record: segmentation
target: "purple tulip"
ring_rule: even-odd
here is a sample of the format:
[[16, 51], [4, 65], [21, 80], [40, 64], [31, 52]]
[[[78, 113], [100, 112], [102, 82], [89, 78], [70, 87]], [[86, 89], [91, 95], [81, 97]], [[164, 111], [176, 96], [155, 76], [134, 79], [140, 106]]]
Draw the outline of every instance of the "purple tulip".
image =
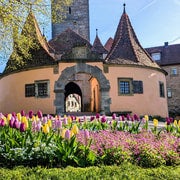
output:
[[0, 119], [0, 126], [3, 127], [5, 126], [5, 122], [4, 119]]
[[85, 139], [89, 139], [90, 137], [89, 131], [86, 129], [84, 131], [84, 135]]
[[126, 117], [128, 119], [126, 120], [131, 120], [131, 117], [128, 113]]
[[13, 116], [12, 116], [9, 122], [9, 125], [12, 129], [13, 127], [13, 125], [15, 120]]
[[67, 117], [66, 116], [63, 120], [63, 122], [66, 126], [68, 123]]
[[116, 115], [117, 114], [113, 113], [112, 118], [114, 121], [116, 119]]
[[31, 109], [29, 112], [29, 118], [32, 118], [33, 116], [33, 111]]
[[136, 114], [135, 113], [133, 117], [134, 119], [134, 120], [138, 121], [139, 119], [138, 115]]
[[169, 124], [170, 126], [171, 122], [170, 118], [166, 118], [166, 122], [168, 126]]
[[91, 116], [90, 119], [90, 121], [93, 121], [95, 118], [95, 116]]
[[101, 119], [101, 122], [104, 123], [106, 122], [106, 116], [104, 114]]
[[62, 121], [60, 120], [55, 120], [55, 128], [60, 129], [62, 128]]
[[20, 126], [20, 132], [24, 132], [25, 130], [25, 123], [21, 123]]
[[49, 119], [45, 116], [44, 118], [43, 116], [43, 124], [46, 124], [48, 120]]
[[171, 123], [173, 123], [173, 121], [174, 121], [172, 117], [169, 118]]
[[122, 121], [125, 121], [125, 119], [124, 115], [120, 116], [122, 117]]
[[39, 119], [40, 117], [40, 120], [43, 116], [42, 111], [38, 110], [38, 112], [37, 113]]
[[20, 122], [16, 119], [15, 119], [13, 124], [13, 128], [19, 129], [20, 127]]
[[96, 115], [96, 119], [99, 119], [100, 118], [100, 114], [98, 112]]
[[21, 116], [25, 116], [26, 115], [24, 110], [21, 110]]
[[15, 118], [16, 117], [16, 113], [14, 112], [12, 112], [12, 116]]

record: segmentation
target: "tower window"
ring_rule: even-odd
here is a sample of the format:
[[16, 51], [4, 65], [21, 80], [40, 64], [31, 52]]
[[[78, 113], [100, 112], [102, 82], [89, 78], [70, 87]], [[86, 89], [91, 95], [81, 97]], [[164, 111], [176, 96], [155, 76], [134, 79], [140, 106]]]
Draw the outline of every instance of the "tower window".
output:
[[163, 82], [159, 82], [159, 85], [160, 97], [165, 97], [164, 88], [164, 83]]
[[69, 10], [69, 14], [71, 14], [71, 7], [69, 7], [68, 10]]

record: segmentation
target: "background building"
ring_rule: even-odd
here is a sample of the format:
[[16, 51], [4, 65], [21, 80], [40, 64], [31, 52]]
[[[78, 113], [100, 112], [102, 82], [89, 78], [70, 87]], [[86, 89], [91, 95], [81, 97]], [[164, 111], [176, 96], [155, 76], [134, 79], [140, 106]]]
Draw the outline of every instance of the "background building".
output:
[[145, 49], [148, 51], [148, 52], [152, 57], [168, 74], [166, 77], [167, 83], [167, 92], [166, 96], [168, 97], [168, 107], [170, 115], [179, 115], [180, 117], [180, 44], [170, 45], [166, 42], [165, 41], [164, 46], [153, 47]]

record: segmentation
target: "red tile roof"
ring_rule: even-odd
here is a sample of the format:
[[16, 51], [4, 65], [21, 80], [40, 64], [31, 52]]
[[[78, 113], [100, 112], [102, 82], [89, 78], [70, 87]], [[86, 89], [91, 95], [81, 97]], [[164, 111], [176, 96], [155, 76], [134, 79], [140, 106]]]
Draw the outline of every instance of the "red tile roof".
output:
[[124, 64], [135, 64], [144, 66], [148, 66], [158, 68], [160, 68], [151, 58], [148, 53], [144, 50], [140, 44], [132, 26], [128, 16], [125, 11], [125, 8], [124, 11], [121, 17], [115, 34], [113, 43], [108, 55], [107, 54], [106, 63]]
[[107, 41], [104, 46], [106, 50], [107, 49], [109, 51], [110, 51], [113, 43], [113, 39], [110, 37]]

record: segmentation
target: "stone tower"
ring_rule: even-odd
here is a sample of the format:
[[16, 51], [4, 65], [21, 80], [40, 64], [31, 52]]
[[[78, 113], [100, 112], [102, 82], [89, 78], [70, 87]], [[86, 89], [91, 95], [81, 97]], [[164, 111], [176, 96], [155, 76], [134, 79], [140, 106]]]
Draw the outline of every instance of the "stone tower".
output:
[[[69, 28], [81, 35], [83, 37], [88, 40], [90, 39], [89, 24], [89, 0], [73, 0], [73, 4], [72, 2], [71, 6], [67, 7], [66, 6], [67, 10], [66, 18], [60, 23], [53, 23], [52, 26], [52, 38], [53, 38], [68, 28]], [[52, 8], [53, 10], [53, 7]]]

